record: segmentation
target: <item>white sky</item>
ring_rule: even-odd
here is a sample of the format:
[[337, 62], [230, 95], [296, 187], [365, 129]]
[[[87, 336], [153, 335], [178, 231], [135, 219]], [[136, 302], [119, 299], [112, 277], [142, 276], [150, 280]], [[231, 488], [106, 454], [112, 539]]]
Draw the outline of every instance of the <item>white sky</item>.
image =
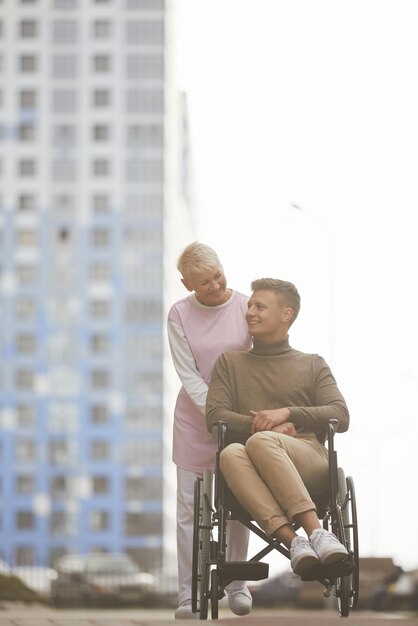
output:
[[418, 476], [418, 414], [416, 398], [418, 388], [416, 271], [418, 266], [416, 213], [418, 205], [418, 95], [417, 91], [418, 41], [416, 34], [418, 3], [413, 0], [173, 0], [177, 16], [177, 77], [179, 88], [187, 92], [192, 133], [196, 192], [200, 214], [199, 239], [213, 246], [220, 254], [231, 287], [247, 292], [252, 279], [268, 275], [294, 281], [302, 294], [302, 314], [290, 332], [293, 347], [322, 354], [329, 361], [351, 411], [351, 431], [337, 439], [341, 465], [354, 477], [357, 493], [362, 556], [391, 556], [405, 568], [418, 567], [418, 542], [415, 529], [418, 507], [415, 487]]

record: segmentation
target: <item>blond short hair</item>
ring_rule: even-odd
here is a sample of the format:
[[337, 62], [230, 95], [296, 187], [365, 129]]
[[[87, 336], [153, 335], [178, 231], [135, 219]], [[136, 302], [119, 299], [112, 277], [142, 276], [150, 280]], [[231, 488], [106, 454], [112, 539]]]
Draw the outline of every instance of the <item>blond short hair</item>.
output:
[[205, 244], [195, 241], [187, 246], [180, 255], [177, 262], [177, 268], [184, 278], [189, 278], [194, 273], [208, 268], [217, 267], [223, 271], [223, 267], [217, 254], [212, 248]]

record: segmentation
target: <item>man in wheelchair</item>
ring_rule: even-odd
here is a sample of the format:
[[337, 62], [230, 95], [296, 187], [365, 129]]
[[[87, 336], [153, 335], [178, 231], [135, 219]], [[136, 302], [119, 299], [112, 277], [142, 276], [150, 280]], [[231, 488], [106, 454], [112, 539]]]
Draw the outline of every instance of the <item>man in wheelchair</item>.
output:
[[[344, 399], [328, 366], [321, 356], [298, 351], [289, 346], [288, 331], [298, 314], [300, 307], [300, 296], [293, 283], [271, 278], [253, 280], [246, 318], [250, 333], [253, 338], [253, 348], [248, 352], [226, 352], [218, 358], [213, 371], [206, 404], [206, 418], [209, 432], [219, 420], [227, 423], [227, 444], [220, 456], [220, 467], [227, 484], [239, 502], [250, 514], [267, 535], [276, 538], [289, 549], [291, 567], [296, 574], [301, 575], [315, 566], [337, 563], [347, 556], [347, 549], [332, 533], [322, 527], [317, 514], [314, 498], [328, 489], [328, 452], [324, 444], [328, 423], [333, 418], [336, 432], [345, 432], [349, 425], [349, 413]], [[307, 537], [295, 533], [298, 526], [304, 530]]]

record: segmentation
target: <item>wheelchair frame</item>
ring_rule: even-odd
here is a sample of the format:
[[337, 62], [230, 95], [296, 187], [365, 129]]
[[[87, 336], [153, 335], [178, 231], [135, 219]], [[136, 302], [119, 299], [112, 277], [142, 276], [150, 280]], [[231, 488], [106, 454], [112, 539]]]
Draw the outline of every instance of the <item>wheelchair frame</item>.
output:
[[[268, 577], [268, 564], [260, 560], [275, 549], [290, 560], [289, 550], [277, 539], [269, 537], [252, 519], [248, 513], [238, 502], [230, 491], [221, 473], [219, 465], [220, 454], [225, 446], [226, 423], [221, 421], [216, 424], [218, 435], [218, 448], [214, 480], [210, 470], [205, 470], [202, 477], [195, 478], [194, 493], [193, 553], [192, 566], [192, 613], [200, 612], [200, 618], [206, 620], [210, 603], [212, 619], [218, 619], [218, 602], [225, 594], [225, 587], [234, 580], [260, 580]], [[336, 597], [339, 615], [346, 618], [357, 606], [359, 594], [359, 560], [357, 516], [354, 483], [351, 476], [345, 477], [343, 469], [339, 467], [334, 442], [336, 420], [330, 420], [327, 430], [329, 465], [329, 488], [323, 503], [316, 502], [319, 516], [325, 529], [330, 529], [348, 549], [349, 556], [338, 563], [327, 566], [318, 565], [304, 572], [301, 577], [302, 581], [317, 580], [324, 586], [324, 596], [329, 597], [333, 592]], [[229, 519], [237, 519], [266, 543], [265, 547], [247, 561], [231, 562], [226, 560], [226, 528]], [[295, 530], [299, 527], [294, 523]]]

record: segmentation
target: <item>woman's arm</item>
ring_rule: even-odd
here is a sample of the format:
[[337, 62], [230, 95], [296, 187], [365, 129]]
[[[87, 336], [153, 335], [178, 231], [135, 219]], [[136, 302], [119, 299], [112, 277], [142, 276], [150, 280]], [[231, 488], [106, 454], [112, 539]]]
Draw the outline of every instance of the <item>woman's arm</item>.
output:
[[202, 377], [197, 367], [186, 336], [182, 327], [169, 319], [167, 327], [169, 344], [174, 366], [184, 388], [189, 396], [199, 409], [204, 413], [208, 386]]

